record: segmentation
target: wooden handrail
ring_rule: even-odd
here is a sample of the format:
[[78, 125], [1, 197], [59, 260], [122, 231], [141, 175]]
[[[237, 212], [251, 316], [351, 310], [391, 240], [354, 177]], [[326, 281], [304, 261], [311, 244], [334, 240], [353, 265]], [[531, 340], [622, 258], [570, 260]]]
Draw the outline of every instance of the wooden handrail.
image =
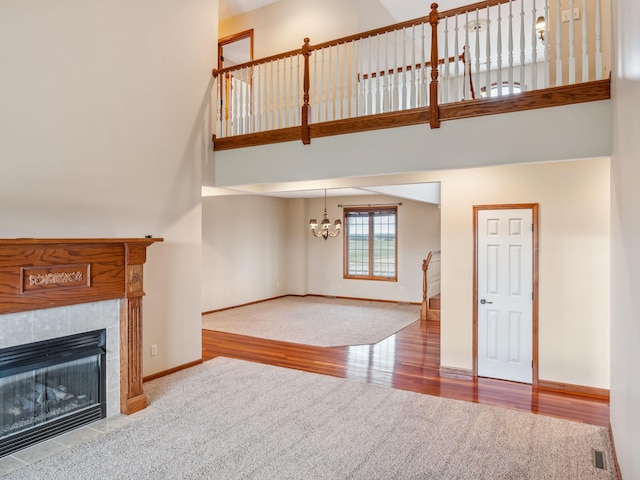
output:
[[302, 143], [306, 145], [311, 143], [310, 136], [309, 122], [310, 94], [309, 92], [310, 88], [310, 69], [309, 62], [311, 54], [310, 46], [309, 44], [310, 40], [307, 36], [304, 40], [303, 46], [301, 50], [304, 58], [303, 96], [303, 104], [301, 110], [301, 124], [302, 133], [301, 131]]
[[[428, 61], [423, 64], [419, 63], [414, 66], [412, 65], [408, 65], [405, 67], [400, 67], [396, 69], [391, 68], [386, 71], [374, 72], [370, 74], [366, 74], [362, 75], [363, 79], [375, 78], [378, 76], [390, 75], [396, 72], [401, 73], [406, 70], [406, 71], [410, 71], [413, 69], [419, 69], [431, 66], [431, 61]], [[447, 59], [451, 64], [457, 60], [462, 60], [462, 54], [458, 56], [451, 56]], [[445, 65], [445, 59], [441, 58], [438, 61], [438, 65]]]
[[440, 126], [438, 103], [438, 34], [438, 29], [437, 29], [439, 21], [437, 7], [438, 9], [438, 3], [432, 3], [429, 18], [429, 22], [432, 28], [431, 59], [431, 73], [430, 96], [429, 110], [430, 112], [430, 126], [432, 129], [441, 127]]
[[296, 49], [298, 50], [293, 50], [283, 53], [261, 58], [256, 60], [235, 65], [221, 69], [214, 68], [212, 71], [212, 75], [215, 77], [219, 75], [227, 73], [245, 68], [256, 66], [260, 64], [267, 63], [273, 61], [303, 54], [302, 53], [302, 49]]

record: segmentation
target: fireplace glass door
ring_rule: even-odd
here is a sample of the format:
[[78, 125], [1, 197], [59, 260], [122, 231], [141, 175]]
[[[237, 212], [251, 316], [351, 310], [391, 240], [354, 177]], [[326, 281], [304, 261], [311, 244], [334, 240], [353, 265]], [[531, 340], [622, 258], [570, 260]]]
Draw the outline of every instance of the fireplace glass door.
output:
[[105, 330], [21, 346], [0, 350], [0, 455], [7, 454], [81, 425], [105, 417]]

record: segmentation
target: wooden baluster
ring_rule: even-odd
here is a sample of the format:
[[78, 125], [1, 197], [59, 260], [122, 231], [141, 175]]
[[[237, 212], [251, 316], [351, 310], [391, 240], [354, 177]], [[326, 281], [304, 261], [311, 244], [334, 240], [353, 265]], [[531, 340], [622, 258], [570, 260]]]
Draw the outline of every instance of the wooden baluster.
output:
[[513, 9], [512, 0], [509, 0], [509, 13], [508, 40], [508, 72], [509, 94], [513, 94], [514, 90], [514, 57], [513, 52], [514, 48], [513, 27]]
[[[294, 107], [296, 111], [296, 125], [302, 125], [301, 115], [302, 109], [304, 93], [300, 87], [300, 55], [296, 55], [296, 91], [295, 104], [297, 108]], [[309, 120], [311, 120], [311, 115], [308, 116]], [[306, 109], [310, 109], [309, 104]], [[311, 95], [311, 93], [308, 94]]]
[[427, 75], [426, 71], [427, 69], [426, 62], [427, 64], [426, 53], [426, 42], [425, 25], [423, 22], [421, 25], [421, 66], [419, 74], [420, 88], [420, 96], [419, 103], [421, 107], [425, 107], [428, 105], [427, 94]]
[[[314, 61], [313, 82], [314, 102], [315, 108], [311, 108], [314, 123], [320, 122], [320, 88], [321, 88], [318, 82], [318, 60], [319, 56], [316, 50], [313, 55], [314, 57]], [[304, 94], [304, 86], [303, 88], [303, 96]]]
[[524, 1], [521, 1], [520, 24], [520, 86], [523, 91], [525, 88], [525, 47], [525, 22]]
[[[463, 50], [463, 62], [464, 60], [463, 68], [464, 84], [463, 101], [471, 98], [470, 92], [471, 90], [470, 84], [471, 82], [471, 77], [469, 43], [469, 33], [467, 28], [465, 28], [465, 40]], [[468, 25], [468, 12], [465, 12], [465, 25]]]
[[560, 0], [557, 0], [556, 5], [556, 39], [555, 37], [556, 45], [556, 86], [563, 86], [562, 56], [561, 42], [562, 40], [561, 21], [561, 5]]
[[439, 58], [438, 51], [438, 24], [439, 22], [437, 9], [439, 4], [433, 2], [431, 5], [431, 11], [429, 15], [429, 20], [432, 30], [431, 59], [431, 72], [430, 95], [430, 104], [429, 108], [430, 114], [430, 125], [431, 129], [440, 127], [438, 100], [438, 62]]
[[228, 83], [227, 82], [227, 73], [223, 73], [221, 76], [221, 125], [222, 125], [221, 132], [221, 136], [225, 137], [229, 136], [228, 125], [228, 117], [229, 95], [227, 87]]
[[402, 67], [403, 71], [402, 80], [402, 88], [400, 98], [401, 96], [399, 107], [400, 111], [401, 110], [409, 108], [408, 100], [407, 83], [407, 72], [408, 66], [406, 56], [406, 40], [407, 36], [405, 27], [403, 27], [402, 34], [403, 41], [402, 44]]
[[498, 29], [496, 33], [497, 37], [496, 42], [496, 49], [498, 52], [496, 72], [496, 82], [498, 85], [498, 96], [501, 97], [502, 95], [502, 5], [500, 2], [498, 5]]
[[588, 31], [587, 27], [588, 23], [588, 9], [586, 5], [587, 1], [583, 0], [582, 30], [582, 82], [589, 82], [589, 66], [588, 43]]
[[543, 42], [544, 62], [544, 88], [548, 88], [550, 83], [550, 79], [549, 78], [550, 74], [549, 69], [549, 56], [550, 52], [549, 48], [549, 44], [548, 25], [550, 24], [549, 17], [549, 4], [548, 0], [545, 0], [544, 15], [546, 25], [545, 26], [545, 30], [546, 38]]
[[310, 44], [309, 46], [310, 39], [305, 37], [302, 49], [302, 54], [304, 58], [303, 98], [303, 104], [301, 114], [301, 131], [302, 143], [306, 145], [311, 143], [310, 137], [309, 118], [309, 107], [310, 95], [309, 90], [310, 86], [309, 65], [309, 58], [311, 54]]
[[325, 56], [326, 50], [324, 47], [322, 50], [321, 63], [320, 76], [319, 74], [321, 84], [322, 96], [321, 102], [322, 108], [322, 114], [319, 120], [321, 122], [326, 121], [328, 113], [326, 84], [325, 77]]
[[576, 81], [576, 70], [575, 47], [575, 22], [573, 14], [574, 10], [574, 0], [570, 0], [569, 5], [569, 48], [569, 84], [574, 84]]
[[341, 100], [342, 82], [341, 68], [342, 66], [340, 56], [340, 46], [336, 45], [335, 50], [336, 48], [335, 63], [335, 73], [333, 76], [335, 80], [335, 84], [333, 90], [333, 102], [334, 120], [340, 119], [340, 114], [341, 110], [340, 105]]
[[330, 121], [335, 120], [335, 107], [334, 102], [335, 98], [334, 78], [333, 71], [333, 50], [332, 45], [328, 47], [328, 65], [327, 88], [327, 101], [328, 113], [327, 120]]
[[350, 110], [349, 81], [349, 68], [347, 43], [345, 41], [343, 48], [344, 55], [343, 68], [344, 72], [343, 93], [344, 103], [342, 109], [342, 118], [350, 118]]
[[269, 91], [267, 99], [268, 103], [268, 122], [267, 129], [271, 130], [275, 129], [275, 107], [276, 109], [274, 90], [274, 62], [270, 60], [269, 65], [269, 76], [268, 81], [269, 87]]
[[480, 83], [480, 31], [479, 14], [479, 10], [477, 7], [475, 11], [476, 13], [476, 24], [477, 26], [475, 30], [475, 85], [479, 87]]
[[219, 75], [215, 69], [211, 72], [214, 78], [214, 96], [213, 100], [214, 120], [214, 137], [222, 138], [222, 134], [221, 127], [222, 129], [221, 116], [222, 109], [221, 105], [222, 97], [220, 93], [221, 91], [221, 75]]
[[398, 42], [398, 30], [394, 30], [394, 47], [393, 70], [393, 77], [392, 75], [393, 84], [392, 111], [399, 111], [399, 101], [400, 91], [399, 80], [400, 74], [399, 76]]
[[[486, 41], [486, 63], [485, 88], [486, 96], [489, 97], [491, 96], [491, 45], [491, 24], [489, 21], [487, 24]], [[488, 5], [487, 8], [487, 19], [489, 19], [490, 10]], [[500, 21], [498, 16], [498, 29], [500, 28], [499, 23]], [[499, 80], [497, 85], [501, 85], [501, 80]], [[500, 4], [498, 4], [498, 12], [499, 10]], [[499, 29], [498, 34], [499, 36]]]
[[229, 78], [229, 82], [232, 94], [232, 100], [230, 105], [231, 117], [232, 135], [237, 135], [239, 128], [239, 89], [237, 86], [237, 71], [234, 71]]
[[283, 85], [283, 80], [286, 84], [286, 78], [280, 79], [280, 72], [282, 72], [282, 77], [285, 77], [286, 70], [283, 69], [283, 59], [279, 59], [274, 62], [276, 62], [276, 97], [274, 98], [276, 109], [276, 117], [277, 121], [276, 128], [282, 128], [282, 122], [284, 114], [283, 107], [284, 109], [284, 99], [285, 95]]
[[263, 64], [259, 64], [254, 67], [255, 76], [254, 74], [256, 100], [253, 106], [254, 107], [255, 121], [255, 131], [257, 132], [262, 131], [262, 71], [261, 69]]
[[601, 0], [596, 0], [595, 25], [595, 44], [596, 48], [595, 55], [595, 79], [600, 81], [603, 77], [603, 68], [602, 45], [602, 29], [601, 22], [602, 24], [601, 13]]
[[[368, 79], [366, 82], [366, 98], [367, 102], [366, 107], [365, 114], [368, 115], [372, 114], [372, 99], [373, 71], [373, 63], [372, 59], [373, 51], [373, 37], [369, 35], [368, 40], [368, 71]], [[364, 85], [364, 78], [363, 83]]]
[[351, 62], [352, 60], [351, 68], [349, 92], [351, 100], [351, 104], [350, 117], [358, 117], [361, 111], [360, 108], [362, 102], [361, 102], [359, 86], [360, 58], [362, 47], [362, 39], [357, 42], [354, 40], [351, 41]]
[[417, 108], [417, 81], [416, 52], [416, 30], [415, 25], [412, 28], [412, 49], [411, 72], [411, 79], [410, 102], [410, 108]]
[[241, 133], [248, 133], [248, 106], [249, 102], [248, 97], [248, 89], [247, 68], [240, 70], [240, 74], [239, 85], [241, 89]]
[[444, 56], [442, 86], [442, 91], [443, 103], [450, 103], [450, 91], [449, 93], [450, 85], [449, 86], [450, 78], [449, 42], [448, 17], [444, 17]]
[[532, 49], [531, 85], [531, 89], [536, 90], [537, 88], [537, 43], [538, 41], [536, 27], [537, 19], [538, 17], [535, 3], [534, 1], [532, 12], [532, 29], [531, 33]]
[[[378, 72], [379, 75], [382, 75], [381, 80], [379, 87], [381, 89], [379, 93], [381, 97], [380, 105], [382, 106], [382, 110], [378, 109], [378, 113], [385, 112], [389, 112], [390, 95], [390, 88], [389, 63], [389, 42], [388, 40], [389, 34], [384, 33], [385, 43], [385, 58], [384, 69], [382, 73]], [[380, 43], [381, 36], [378, 36], [378, 42]]]
[[[454, 46], [454, 55], [456, 56], [454, 66], [454, 88], [456, 95], [455, 102], [465, 98], [464, 91], [460, 94], [460, 84], [459, 79], [460, 75], [459, 68], [460, 61], [459, 54], [460, 50], [459, 43], [459, 30], [458, 19], [459, 17], [457, 13], [455, 16], [455, 23]], [[463, 86], [463, 91], [464, 89], [464, 84]]]
[[293, 99], [295, 92], [293, 85], [293, 58], [291, 55], [288, 59], [288, 72], [287, 69], [287, 58], [283, 59], [284, 65], [284, 79], [283, 86], [285, 94], [284, 103], [284, 128], [288, 127], [292, 125], [292, 109], [294, 108]]

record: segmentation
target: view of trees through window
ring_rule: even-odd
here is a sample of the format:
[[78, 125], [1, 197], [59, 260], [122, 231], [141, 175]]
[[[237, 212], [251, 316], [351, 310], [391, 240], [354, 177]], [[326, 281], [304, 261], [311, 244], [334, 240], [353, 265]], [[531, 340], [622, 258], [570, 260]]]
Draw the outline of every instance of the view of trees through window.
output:
[[345, 208], [345, 278], [356, 278], [392, 280], [397, 280], [396, 260], [397, 256], [397, 207], [374, 208], [370, 207], [362, 208]]

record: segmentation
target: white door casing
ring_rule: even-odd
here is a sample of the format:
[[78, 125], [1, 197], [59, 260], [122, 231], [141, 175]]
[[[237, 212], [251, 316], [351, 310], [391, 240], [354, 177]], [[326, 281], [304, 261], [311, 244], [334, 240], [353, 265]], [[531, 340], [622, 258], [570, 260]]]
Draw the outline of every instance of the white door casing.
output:
[[531, 384], [533, 379], [533, 213], [531, 208], [477, 209], [477, 376], [496, 378]]

